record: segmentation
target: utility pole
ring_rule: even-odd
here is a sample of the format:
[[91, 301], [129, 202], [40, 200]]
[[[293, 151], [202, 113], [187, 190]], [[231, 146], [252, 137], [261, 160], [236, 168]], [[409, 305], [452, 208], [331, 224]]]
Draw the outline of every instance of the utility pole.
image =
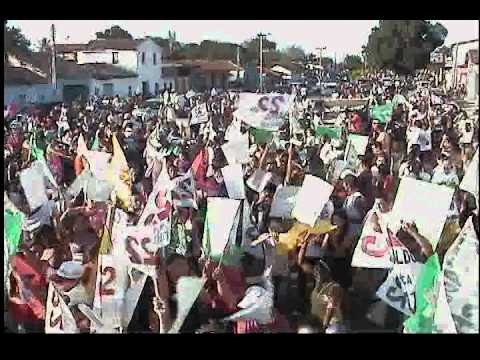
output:
[[51, 78], [52, 84], [55, 90], [57, 90], [57, 86], [56, 67], [56, 53], [55, 34], [55, 27], [53, 23], [51, 26], [52, 50], [51, 75]]
[[320, 97], [322, 94], [321, 95], [322, 90], [321, 88], [323, 75], [322, 66], [322, 53], [325, 49], [326, 51], [326, 47], [319, 47], [315, 49], [319, 51], [319, 64], [320, 68], [319, 79]]
[[237, 63], [237, 81], [239, 81], [240, 63], [240, 45], [237, 45], [236, 61]]
[[266, 36], [270, 35], [270, 33], [266, 34], [260, 33], [258, 35], [260, 43], [259, 42], [259, 47], [260, 67], [260, 85], [259, 87], [260, 93], [263, 93], [263, 39], [267, 37]]

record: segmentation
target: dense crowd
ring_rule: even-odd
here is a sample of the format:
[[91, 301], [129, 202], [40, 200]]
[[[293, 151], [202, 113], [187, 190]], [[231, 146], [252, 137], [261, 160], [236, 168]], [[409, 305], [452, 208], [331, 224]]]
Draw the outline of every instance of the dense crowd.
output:
[[[361, 331], [377, 290], [388, 275], [388, 270], [352, 267], [352, 256], [366, 226], [381, 232], [379, 218], [392, 208], [401, 179], [412, 178], [456, 189], [442, 237], [435, 248], [413, 222], [403, 222], [395, 235], [420, 263], [437, 254], [441, 260], [469, 218], [473, 218], [478, 239], [478, 195], [458, 188], [478, 148], [478, 118], [471, 118], [447, 96], [419, 88], [409, 92], [399, 84], [386, 88], [377, 82], [364, 106], [331, 112], [327, 102], [313, 102], [300, 89], [292, 88], [290, 109], [284, 124], [275, 132], [252, 128], [234, 116], [241, 96], [227, 91], [179, 95], [169, 91], [159, 96], [161, 108], [137, 115], [144, 98], [97, 98], [59, 105], [47, 110], [35, 106], [20, 114], [8, 108], [4, 114], [5, 134], [4, 217], [17, 226], [5, 229], [5, 319], [8, 332], [53, 332], [57, 327], [51, 308], [62, 298], [61, 332], [160, 332], [269, 333], [273, 332], [340, 333]], [[208, 254], [209, 199], [230, 197], [222, 169], [231, 164], [223, 146], [248, 133], [248, 160], [241, 163], [246, 197], [241, 200], [243, 218], [240, 227], [251, 224], [247, 241], [241, 231], [233, 237], [238, 253], [227, 245], [220, 258]], [[113, 252], [121, 233], [120, 218], [127, 226], [146, 225], [159, 226], [168, 217], [168, 243], [151, 254], [153, 273], [125, 261], [112, 267], [125, 267], [127, 287], [143, 278], [136, 297], [125, 290], [120, 296], [123, 307], [119, 309], [108, 305], [108, 289], [102, 288], [106, 267], [99, 260]], [[293, 219], [270, 216], [272, 204], [280, 187], [301, 187], [309, 176], [320, 178], [334, 187], [313, 227]], [[382, 321], [384, 330], [402, 331], [405, 314], [389, 306]], [[159, 191], [161, 182], [192, 178], [193, 189]], [[351, 152], [348, 139], [351, 134], [369, 137], [364, 151]], [[178, 285], [182, 278], [202, 279], [198, 291], [189, 292]], [[394, 106], [388, 120], [371, 114], [373, 106]], [[159, 208], [157, 223], [144, 220], [151, 201]], [[21, 174], [30, 170], [41, 174], [41, 180], [28, 186]], [[359, 97], [361, 91], [354, 86], [342, 89], [345, 98]], [[185, 313], [180, 301], [189, 295], [193, 304]], [[251, 186], [250, 178], [261, 175], [263, 186]], [[47, 196], [34, 207], [32, 199], [42, 192]], [[220, 223], [228, 212], [217, 214]], [[319, 132], [318, 128], [336, 130]], [[318, 194], [311, 192], [312, 202]]]

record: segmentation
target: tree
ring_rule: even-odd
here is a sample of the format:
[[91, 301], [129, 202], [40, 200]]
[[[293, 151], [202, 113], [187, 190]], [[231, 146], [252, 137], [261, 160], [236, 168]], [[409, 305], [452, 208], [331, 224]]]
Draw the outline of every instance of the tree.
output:
[[289, 58], [294, 61], [303, 60], [305, 60], [306, 57], [305, 52], [301, 47], [296, 45], [292, 45], [292, 46], [286, 48], [284, 51], [285, 56]]
[[50, 51], [49, 40], [45, 37], [42, 38], [42, 39], [38, 41], [38, 46], [39, 52], [48, 52]]
[[344, 67], [349, 70], [357, 69], [362, 67], [363, 66], [363, 62], [361, 57], [357, 55], [346, 55], [343, 62]]
[[127, 31], [123, 29], [119, 26], [118, 25], [114, 25], [109, 29], [104, 30], [106, 31], [100, 32], [96, 32], [96, 38], [99, 39], [133, 39], [133, 36]]
[[422, 69], [429, 63], [430, 57], [430, 53], [435, 49], [443, 44], [448, 32], [446, 28], [439, 23], [433, 24], [425, 20], [381, 20], [378, 27], [373, 28], [369, 36], [366, 50], [367, 60], [368, 64], [374, 67], [390, 69], [402, 74], [410, 74], [414, 73], [416, 69]]
[[29, 53], [31, 52], [30, 46], [31, 44], [29, 40], [22, 34], [20, 29], [14, 27], [8, 26], [5, 20], [4, 27], [4, 44], [5, 54], [8, 53], [16, 54]]

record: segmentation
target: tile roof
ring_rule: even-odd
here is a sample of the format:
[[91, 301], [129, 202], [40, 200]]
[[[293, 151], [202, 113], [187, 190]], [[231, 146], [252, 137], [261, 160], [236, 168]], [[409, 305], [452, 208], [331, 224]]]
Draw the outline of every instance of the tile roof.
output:
[[85, 50], [87, 49], [87, 44], [56, 44], [56, 49], [57, 53], [75, 52]]
[[139, 44], [145, 40], [143, 39], [136, 40], [134, 39], [97, 39], [89, 42], [85, 50], [103, 50], [107, 49], [120, 50], [136, 50]]
[[130, 78], [139, 76], [134, 72], [130, 71], [121, 67], [110, 64], [85, 64], [79, 65], [84, 70], [91, 74], [92, 78], [99, 80], [107, 80], [117, 78]]

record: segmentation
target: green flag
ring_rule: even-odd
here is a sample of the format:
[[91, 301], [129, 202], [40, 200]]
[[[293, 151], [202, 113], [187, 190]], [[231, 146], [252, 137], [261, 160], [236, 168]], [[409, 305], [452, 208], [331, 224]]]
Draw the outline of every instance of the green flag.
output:
[[316, 128], [315, 133], [316, 137], [320, 137], [323, 136], [327, 137], [331, 139], [341, 139], [342, 129], [338, 127], [332, 127], [322, 126]]
[[416, 301], [416, 313], [406, 320], [404, 324], [407, 333], [433, 333], [434, 318], [439, 290], [439, 285], [437, 280], [441, 271], [440, 263], [437, 254], [433, 254], [426, 262], [417, 280], [415, 295]]
[[97, 133], [93, 142], [91, 149], [93, 151], [99, 151], [99, 142], [98, 133]]
[[8, 210], [4, 210], [4, 236], [8, 243], [9, 255], [15, 255], [20, 241], [22, 231], [22, 227], [25, 217], [23, 213], [19, 212], [15, 212], [7, 209]]
[[37, 144], [36, 137], [35, 132], [30, 139], [31, 152], [33, 160], [43, 160], [45, 159], [44, 152], [41, 148], [37, 146]]
[[274, 133], [275, 132], [262, 129], [254, 128], [253, 127], [249, 129], [251, 135], [252, 134], [253, 135], [255, 143], [260, 145], [263, 144], [267, 143], [271, 141], [274, 135]]
[[379, 105], [372, 108], [371, 112], [371, 116], [372, 118], [377, 120], [381, 123], [387, 123], [390, 119], [392, 115], [393, 111], [393, 103], [389, 103], [384, 105]]

